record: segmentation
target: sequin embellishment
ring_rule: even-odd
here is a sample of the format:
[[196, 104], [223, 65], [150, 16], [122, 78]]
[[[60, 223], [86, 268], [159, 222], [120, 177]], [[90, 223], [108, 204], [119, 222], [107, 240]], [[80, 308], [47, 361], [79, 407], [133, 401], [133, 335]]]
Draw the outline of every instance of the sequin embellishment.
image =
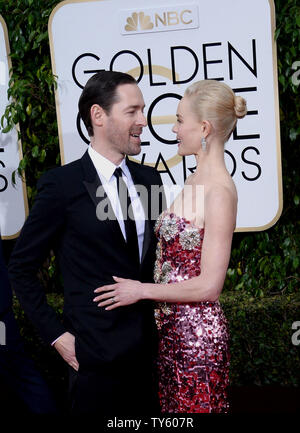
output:
[[163, 220], [160, 228], [160, 232], [166, 241], [168, 241], [176, 235], [178, 231], [177, 222], [176, 218], [171, 214], [172, 215], [168, 216], [164, 219]]
[[[228, 344], [229, 338], [227, 322], [219, 302], [201, 302], [197, 303], [158, 303], [155, 311], [155, 315], [159, 336], [158, 370], [159, 380], [159, 395], [162, 413], [205, 413], [212, 412], [219, 413], [228, 411], [227, 389], [229, 381], [229, 355]], [[158, 219], [154, 230], [159, 240], [157, 250], [154, 277], [156, 283], [166, 284], [185, 280], [201, 274], [201, 251], [204, 234], [204, 229], [198, 228], [182, 217], [178, 217], [174, 214], [164, 212]]]
[[191, 250], [197, 245], [199, 245], [200, 241], [200, 234], [198, 230], [196, 229], [192, 229], [190, 230], [186, 230], [180, 233], [179, 237], [179, 241], [181, 245], [184, 249]]

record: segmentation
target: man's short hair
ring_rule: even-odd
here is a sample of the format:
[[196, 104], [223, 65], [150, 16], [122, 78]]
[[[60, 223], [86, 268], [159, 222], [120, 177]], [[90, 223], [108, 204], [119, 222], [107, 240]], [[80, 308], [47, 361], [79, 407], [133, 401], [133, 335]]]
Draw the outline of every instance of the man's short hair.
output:
[[91, 121], [90, 110], [93, 105], [97, 104], [103, 108], [108, 115], [113, 104], [118, 102], [117, 87], [124, 84], [137, 84], [136, 80], [130, 75], [122, 72], [112, 71], [100, 71], [91, 77], [87, 82], [80, 96], [78, 106], [80, 115], [90, 136], [94, 135], [93, 127]]

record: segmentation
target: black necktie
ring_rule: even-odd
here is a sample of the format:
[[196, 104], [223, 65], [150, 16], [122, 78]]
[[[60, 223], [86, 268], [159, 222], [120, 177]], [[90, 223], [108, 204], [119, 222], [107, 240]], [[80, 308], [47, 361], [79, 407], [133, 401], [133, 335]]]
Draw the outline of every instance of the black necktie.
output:
[[115, 169], [114, 175], [117, 179], [117, 186], [120, 203], [123, 215], [126, 235], [127, 244], [130, 251], [131, 256], [139, 263], [139, 254], [138, 241], [135, 220], [130, 218], [129, 211], [131, 207], [131, 201], [127, 186], [125, 182], [122, 177], [122, 169], [119, 167]]

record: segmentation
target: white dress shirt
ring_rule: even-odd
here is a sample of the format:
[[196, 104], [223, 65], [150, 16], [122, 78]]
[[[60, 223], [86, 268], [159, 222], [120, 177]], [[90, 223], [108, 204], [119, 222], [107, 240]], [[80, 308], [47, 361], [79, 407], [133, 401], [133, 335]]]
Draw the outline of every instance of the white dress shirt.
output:
[[116, 165], [89, 146], [88, 152], [99, 176], [103, 187], [109, 199], [125, 240], [126, 240], [126, 234], [122, 211], [117, 190], [117, 180], [114, 174], [115, 168], [120, 167], [122, 170], [122, 177], [127, 186], [132, 204], [132, 209], [136, 225], [140, 260], [141, 260], [144, 236], [145, 222], [145, 215], [143, 206], [135, 188], [131, 174], [126, 164], [126, 160], [124, 158], [119, 166], [116, 166]]

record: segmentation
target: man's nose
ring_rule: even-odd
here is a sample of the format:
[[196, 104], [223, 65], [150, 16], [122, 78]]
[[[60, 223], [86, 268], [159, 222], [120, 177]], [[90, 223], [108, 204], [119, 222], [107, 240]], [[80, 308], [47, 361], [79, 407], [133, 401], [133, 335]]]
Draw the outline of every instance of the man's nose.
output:
[[147, 126], [147, 120], [143, 112], [141, 112], [138, 117], [137, 122], [138, 124], [143, 126], [143, 127]]

